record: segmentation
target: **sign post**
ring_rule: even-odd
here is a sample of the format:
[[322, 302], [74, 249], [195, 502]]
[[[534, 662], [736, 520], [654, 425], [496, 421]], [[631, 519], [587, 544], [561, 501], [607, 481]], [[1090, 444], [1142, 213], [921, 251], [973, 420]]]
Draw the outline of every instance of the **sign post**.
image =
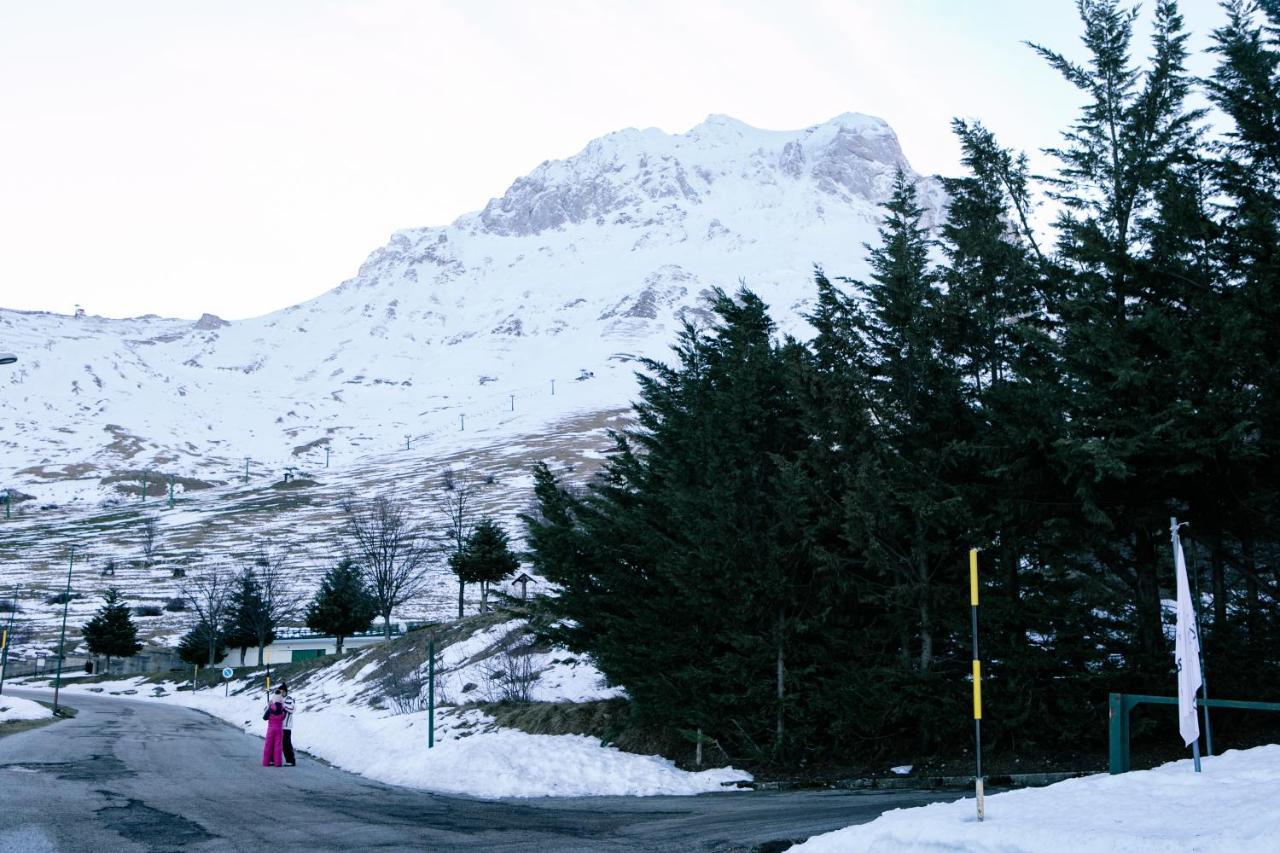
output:
[[224, 697], [229, 697], [229, 680], [234, 674], [232, 667], [224, 667], [222, 671], [222, 675], [224, 679]]
[[433, 633], [429, 639], [428, 650], [428, 748], [434, 748], [434, 707], [435, 701], [434, 692], [435, 680], [435, 638]]
[[984, 821], [984, 795], [981, 765], [981, 721], [982, 713], [981, 690], [981, 672], [978, 645], [978, 613], [979, 597], [978, 574], [978, 549], [970, 549], [969, 556], [970, 570], [973, 697], [973, 711], [975, 727], [975, 783], [977, 815], [979, 821]]
[[7, 660], [9, 653], [9, 638], [11, 634], [15, 615], [18, 608], [18, 593], [22, 587], [16, 587], [11, 602], [12, 607], [9, 616], [8, 625], [3, 634], [3, 640], [0, 644], [0, 676], [0, 693], [2, 693], [7, 666]]

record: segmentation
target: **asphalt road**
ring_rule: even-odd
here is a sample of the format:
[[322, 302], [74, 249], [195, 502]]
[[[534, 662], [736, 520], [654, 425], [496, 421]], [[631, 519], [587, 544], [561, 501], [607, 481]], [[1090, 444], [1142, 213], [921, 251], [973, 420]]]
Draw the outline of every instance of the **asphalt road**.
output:
[[179, 707], [76, 695], [69, 697], [79, 716], [40, 729], [0, 738], [0, 853], [78, 853], [82, 851], [301, 851], [540, 851], [770, 851], [821, 832], [870, 820], [885, 810], [954, 798], [956, 794], [907, 793], [877, 794], [825, 791], [728, 793], [686, 797], [483, 800], [445, 796], [380, 784], [324, 765], [301, 754], [295, 768], [261, 768], [261, 741], [203, 714]]

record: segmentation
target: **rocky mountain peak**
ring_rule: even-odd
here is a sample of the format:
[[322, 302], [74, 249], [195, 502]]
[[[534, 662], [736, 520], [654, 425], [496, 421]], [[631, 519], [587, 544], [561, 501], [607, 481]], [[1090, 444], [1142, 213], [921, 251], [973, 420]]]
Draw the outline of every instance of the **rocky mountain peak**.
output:
[[729, 116], [714, 114], [684, 134], [669, 134], [657, 129], [627, 129], [591, 141], [581, 152], [567, 159], [545, 162], [528, 175], [516, 180], [502, 197], [490, 201], [477, 217], [484, 232], [507, 236], [524, 236], [591, 222], [603, 225], [617, 221], [620, 213], [629, 221], [653, 219], [653, 207], [699, 205], [720, 194], [750, 192], [751, 185], [768, 186], [783, 180], [811, 181], [817, 191], [877, 203], [884, 197], [885, 176], [900, 168], [911, 171], [894, 132], [882, 119], [855, 113], [844, 113], [826, 122], [796, 131], [761, 130]]

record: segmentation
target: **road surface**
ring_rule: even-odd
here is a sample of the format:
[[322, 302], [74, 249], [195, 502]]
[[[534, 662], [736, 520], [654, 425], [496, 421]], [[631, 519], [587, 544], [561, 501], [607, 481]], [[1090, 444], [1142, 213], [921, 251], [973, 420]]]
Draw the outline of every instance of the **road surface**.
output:
[[[442, 795], [385, 785], [329, 767], [301, 754], [295, 768], [261, 768], [262, 741], [203, 714], [182, 707], [78, 695], [67, 697], [80, 715], [33, 731], [0, 738], [0, 853], [76, 853], [92, 851], [270, 851], [276, 853], [395, 851], [710, 851], [773, 851], [817, 833], [871, 820], [883, 811], [957, 796], [919, 792], [884, 794], [826, 791], [724, 793], [685, 797], [482, 800]], [[26, 693], [27, 698], [49, 698], [43, 693]]]

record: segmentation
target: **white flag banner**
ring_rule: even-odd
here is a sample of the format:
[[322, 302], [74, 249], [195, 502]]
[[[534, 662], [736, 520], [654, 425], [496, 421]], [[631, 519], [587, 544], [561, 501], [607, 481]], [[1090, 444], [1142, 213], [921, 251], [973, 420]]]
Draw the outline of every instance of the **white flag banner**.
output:
[[1196, 705], [1196, 695], [1202, 683], [1199, 639], [1196, 624], [1196, 614], [1192, 604], [1185, 560], [1176, 525], [1172, 532], [1172, 538], [1176, 576], [1177, 614], [1175, 641], [1175, 659], [1178, 675], [1178, 704], [1179, 730], [1185, 745], [1189, 746], [1198, 739], [1200, 733]]

